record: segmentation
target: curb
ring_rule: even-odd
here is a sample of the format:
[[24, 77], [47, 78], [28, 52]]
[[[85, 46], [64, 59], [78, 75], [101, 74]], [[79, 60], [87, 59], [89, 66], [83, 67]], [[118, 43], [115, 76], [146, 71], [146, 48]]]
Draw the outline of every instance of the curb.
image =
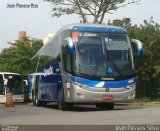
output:
[[129, 106], [160, 106], [160, 102], [134, 102], [136, 103], [131, 103], [127, 105]]

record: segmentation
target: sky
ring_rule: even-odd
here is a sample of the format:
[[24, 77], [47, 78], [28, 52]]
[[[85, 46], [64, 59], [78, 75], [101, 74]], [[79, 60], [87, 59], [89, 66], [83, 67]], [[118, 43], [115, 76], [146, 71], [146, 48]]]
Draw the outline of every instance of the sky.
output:
[[[18, 39], [18, 35], [19, 31], [25, 31], [27, 32], [27, 36], [29, 36], [33, 38], [40, 38], [40, 39], [46, 36], [50, 33], [55, 33], [63, 26], [67, 24], [74, 23], [79, 23], [80, 19], [79, 16], [75, 15], [71, 15], [60, 17], [61, 18], [52, 17], [52, 9], [53, 5], [51, 3], [45, 2], [42, 0], [0, 0], [0, 51], [1, 53], [2, 49], [7, 48], [10, 46], [7, 42], [13, 42], [13, 41]], [[129, 5], [125, 7], [119, 9], [111, 14], [107, 14], [103, 22], [106, 23], [110, 20], [117, 19], [127, 18], [131, 18], [133, 24], [142, 24], [144, 19], [145, 20], [149, 20], [152, 16], [156, 22], [160, 24], [160, 0], [141, 0], [141, 1], [138, 5], [136, 4]], [[8, 3], [11, 4], [17, 4], [15, 3], [24, 4], [29, 4], [33, 3], [34, 5], [38, 5], [38, 8], [6, 8]]]

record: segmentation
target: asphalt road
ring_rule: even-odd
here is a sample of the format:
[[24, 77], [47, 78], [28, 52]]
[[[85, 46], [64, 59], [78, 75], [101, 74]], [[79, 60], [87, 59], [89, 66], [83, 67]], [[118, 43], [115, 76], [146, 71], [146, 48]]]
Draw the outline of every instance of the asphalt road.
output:
[[63, 111], [59, 110], [53, 105], [49, 105], [46, 107], [37, 107], [30, 105], [32, 104], [26, 105], [22, 104], [18, 105], [16, 105], [13, 107], [6, 107], [5, 108], [3, 104], [0, 104], [0, 125], [53, 125], [149, 125], [159, 125], [160, 123], [160, 106], [156, 107], [131, 106], [115, 106], [115, 110], [108, 110], [96, 109], [95, 106], [76, 106], [72, 109], [69, 111]]

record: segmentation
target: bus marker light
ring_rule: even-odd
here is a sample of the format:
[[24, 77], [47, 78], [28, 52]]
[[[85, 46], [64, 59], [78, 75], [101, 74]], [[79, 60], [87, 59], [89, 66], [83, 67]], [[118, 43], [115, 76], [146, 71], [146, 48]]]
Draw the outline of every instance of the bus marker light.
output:
[[102, 98], [104, 100], [113, 100], [113, 96], [111, 95], [103, 95]]

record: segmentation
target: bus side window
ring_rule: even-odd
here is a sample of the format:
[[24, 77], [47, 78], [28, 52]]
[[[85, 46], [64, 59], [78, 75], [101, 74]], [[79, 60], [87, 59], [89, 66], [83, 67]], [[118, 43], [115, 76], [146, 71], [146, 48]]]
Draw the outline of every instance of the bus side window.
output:
[[4, 82], [3, 77], [0, 73], [0, 86], [1, 84], [3, 88], [4, 85]]
[[63, 56], [63, 60], [64, 64], [63, 65], [66, 71], [71, 72], [71, 58], [69, 53], [68, 52], [67, 46], [63, 46], [62, 49], [63, 54], [62, 52]]
[[66, 47], [65, 53], [66, 51], [65, 55], [66, 53], [65, 63], [67, 71], [71, 72], [71, 59], [69, 58], [71, 58], [67, 48]]
[[0, 73], [0, 95], [4, 95], [5, 93], [4, 82], [3, 77]]
[[61, 35], [62, 51], [62, 57], [64, 69], [68, 72], [71, 72], [71, 57], [68, 51], [67, 46], [67, 41], [65, 39], [66, 37], [70, 37], [71, 35], [71, 34], [70, 30], [65, 30], [67, 31], [64, 31]]

